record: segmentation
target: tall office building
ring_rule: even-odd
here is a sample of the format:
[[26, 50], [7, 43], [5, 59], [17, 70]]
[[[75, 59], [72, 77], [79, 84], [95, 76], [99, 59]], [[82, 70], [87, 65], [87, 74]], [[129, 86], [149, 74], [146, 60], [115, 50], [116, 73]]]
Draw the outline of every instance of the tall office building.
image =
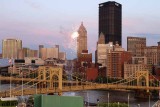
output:
[[121, 45], [122, 33], [122, 5], [118, 3], [113, 1], [108, 1], [110, 2], [107, 2], [99, 4], [99, 36], [101, 32], [102, 33], [105, 35], [105, 43], [113, 42], [113, 44], [116, 44], [118, 42], [119, 45]]
[[106, 67], [107, 55], [107, 53], [111, 52], [112, 50], [113, 52], [113, 43], [111, 42], [107, 44], [97, 44], [97, 63], [101, 65], [101, 67]]
[[59, 57], [59, 49], [56, 45], [55, 47], [47, 48], [42, 48], [41, 51], [41, 58], [44, 60], [48, 58], [54, 58], [58, 59]]
[[146, 38], [144, 37], [127, 37], [127, 51], [131, 52], [132, 54], [132, 56], [136, 56], [141, 57], [139, 56], [144, 56], [144, 49], [146, 46]]
[[79, 36], [77, 38], [77, 56], [78, 58], [81, 54], [83, 50], [87, 50], [87, 31], [85, 27], [84, 28], [83, 24], [82, 22], [78, 30]]
[[12, 39], [5, 39], [3, 40], [2, 41], [2, 58], [12, 58], [17, 59], [18, 55], [18, 50], [21, 49], [22, 49], [22, 40]]
[[147, 57], [147, 64], [156, 65], [160, 65], [160, 46], [148, 46], [144, 48], [144, 56]]
[[38, 57], [38, 50], [34, 50], [27, 48], [21, 48], [23, 49], [19, 49], [18, 52], [18, 59], [24, 59], [26, 57]]
[[43, 58], [42, 57], [41, 49], [44, 48], [44, 45], [39, 45], [39, 58]]

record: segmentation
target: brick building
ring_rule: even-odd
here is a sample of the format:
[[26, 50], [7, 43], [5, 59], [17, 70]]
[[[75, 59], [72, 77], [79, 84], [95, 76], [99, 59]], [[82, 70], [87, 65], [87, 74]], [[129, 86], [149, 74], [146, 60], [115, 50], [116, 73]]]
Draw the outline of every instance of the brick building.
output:
[[107, 61], [107, 76], [111, 78], [118, 78], [120, 79], [124, 77], [124, 62], [130, 62], [131, 60], [131, 54], [130, 52], [122, 51], [112, 51], [114, 52], [107, 53], [108, 60]]

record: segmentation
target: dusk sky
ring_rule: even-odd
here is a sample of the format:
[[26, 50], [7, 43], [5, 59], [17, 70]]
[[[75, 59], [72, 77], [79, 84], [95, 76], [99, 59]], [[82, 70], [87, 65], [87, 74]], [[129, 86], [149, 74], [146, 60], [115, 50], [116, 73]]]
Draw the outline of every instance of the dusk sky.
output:
[[[96, 44], [98, 37], [98, 4], [103, 2], [107, 2], [107, 0], [0, 0], [0, 40], [10, 38], [22, 39], [23, 43], [23, 47], [27, 47], [33, 49], [38, 49], [38, 45], [42, 44], [46, 47], [51, 47], [56, 44], [60, 45], [61, 50], [67, 52], [67, 58], [72, 59], [70, 58], [75, 58], [76, 54], [75, 47], [75, 41], [71, 38], [71, 34], [75, 31], [77, 31], [82, 21], [87, 30], [88, 36], [88, 46], [89, 52], [95, 53], [94, 52], [96, 48]], [[126, 40], [127, 36], [132, 36], [147, 37], [147, 46], [153, 45], [157, 45], [157, 42], [160, 41], [160, 11], [159, 13], [160, 7], [160, 0], [117, 0], [116, 2], [122, 4], [122, 39], [123, 43], [122, 47], [126, 48]], [[0, 47], [0, 53], [1, 51], [2, 44]]]

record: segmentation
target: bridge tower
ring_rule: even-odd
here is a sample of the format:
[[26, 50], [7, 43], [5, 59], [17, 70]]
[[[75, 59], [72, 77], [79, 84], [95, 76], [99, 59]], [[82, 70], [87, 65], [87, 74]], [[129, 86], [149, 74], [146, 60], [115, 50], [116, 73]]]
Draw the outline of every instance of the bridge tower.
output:
[[[38, 69], [38, 74], [39, 78], [37, 79], [41, 79], [45, 81], [45, 80], [49, 80], [50, 81], [49, 84], [49, 89], [54, 89], [55, 87], [53, 84], [57, 83], [58, 90], [57, 90], [59, 95], [63, 94], [62, 93], [62, 75], [63, 71], [61, 67], [57, 67], [45, 66], [40, 66]], [[47, 85], [47, 82], [44, 82], [45, 85]]]
[[[137, 81], [137, 86], [145, 86], [149, 87], [149, 71], [137, 71], [135, 77], [136, 75]], [[147, 91], [148, 92], [149, 92], [148, 88]]]

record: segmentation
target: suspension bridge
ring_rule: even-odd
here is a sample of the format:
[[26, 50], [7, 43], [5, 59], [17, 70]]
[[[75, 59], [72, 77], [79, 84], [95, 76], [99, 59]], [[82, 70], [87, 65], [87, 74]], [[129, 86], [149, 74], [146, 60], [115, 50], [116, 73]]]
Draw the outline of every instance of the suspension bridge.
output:
[[[143, 90], [148, 90], [146, 91], [153, 90], [160, 90], [159, 84], [159, 80], [154, 77], [149, 71], [138, 71], [131, 75], [127, 78], [126, 79], [122, 79], [118, 81], [110, 83], [96, 83], [90, 82], [74, 76], [69, 75], [65, 75], [64, 77], [63, 70], [63, 69], [59, 67], [42, 66], [40, 66], [36, 72], [33, 72], [37, 74], [37, 76], [33, 78], [24, 78], [23, 76], [21, 77], [15, 77], [9, 76], [11, 77], [0, 76], [0, 80], [2, 81], [3, 80], [12, 82], [16, 82], [17, 81], [22, 83], [23, 84], [16, 87], [8, 89], [10, 90], [1, 91], [0, 93], [0, 97], [18, 96], [29, 95], [37, 94], [41, 94], [58, 93], [60, 96], [63, 92], [74, 91], [86, 90], [99, 89], [117, 89], [136, 90], [136, 89]], [[70, 76], [70, 79], [68, 80], [67, 81], [66, 76]]]

